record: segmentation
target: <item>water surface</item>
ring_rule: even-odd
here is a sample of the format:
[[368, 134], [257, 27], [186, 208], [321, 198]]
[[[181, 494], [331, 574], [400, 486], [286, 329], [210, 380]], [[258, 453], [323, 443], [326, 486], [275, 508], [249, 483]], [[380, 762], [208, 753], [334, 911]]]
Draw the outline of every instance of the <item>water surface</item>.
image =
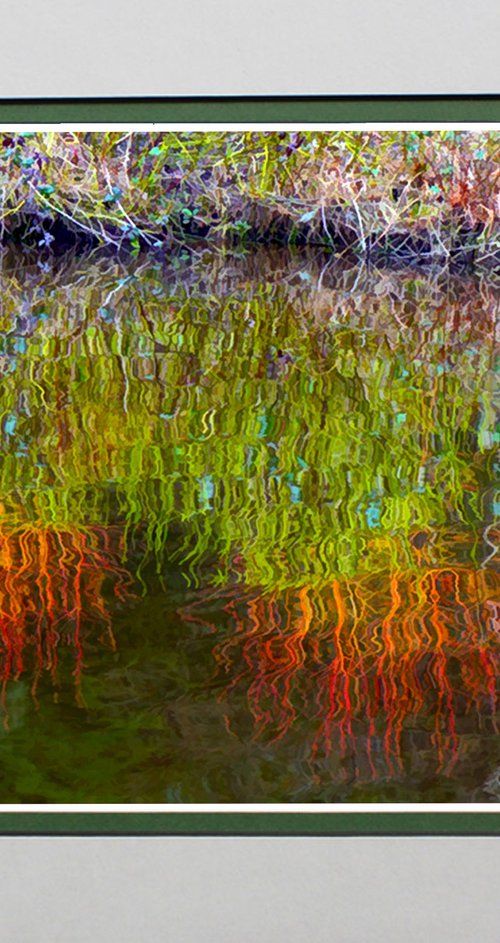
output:
[[494, 395], [498, 291], [490, 281], [429, 274], [346, 268], [317, 256], [268, 252], [228, 258], [200, 253], [168, 261], [145, 257], [126, 263], [97, 255], [35, 264], [19, 255], [3, 257], [0, 324], [0, 608], [2, 700], [0, 802], [484, 802], [500, 800], [498, 557], [495, 518], [496, 443]]

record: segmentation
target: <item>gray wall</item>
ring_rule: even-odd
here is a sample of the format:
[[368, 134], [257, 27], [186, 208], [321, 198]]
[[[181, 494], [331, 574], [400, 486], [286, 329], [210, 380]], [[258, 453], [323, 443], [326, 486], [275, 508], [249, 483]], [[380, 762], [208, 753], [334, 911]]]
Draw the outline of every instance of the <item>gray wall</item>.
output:
[[209, 943], [499, 943], [498, 875], [500, 868], [500, 839], [281, 839], [195, 839], [4, 839], [0, 839], [0, 884], [1, 938], [7, 943]]
[[1, 0], [2, 58], [0, 97], [74, 96], [302, 94], [473, 93], [500, 93], [500, 5], [497, 0], [350, 0], [152, 0]]

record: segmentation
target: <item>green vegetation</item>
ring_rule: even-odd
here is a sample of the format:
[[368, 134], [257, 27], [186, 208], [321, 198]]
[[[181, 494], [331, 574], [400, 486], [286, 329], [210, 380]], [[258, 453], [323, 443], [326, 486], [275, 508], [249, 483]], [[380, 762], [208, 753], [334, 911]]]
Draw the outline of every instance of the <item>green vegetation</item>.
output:
[[364, 257], [497, 266], [499, 243], [498, 229], [499, 135], [494, 131], [347, 131], [320, 132], [7, 132], [0, 141], [1, 222], [4, 240], [15, 239], [34, 246], [67, 244], [70, 236], [137, 252], [143, 247], [181, 250], [187, 242], [204, 240], [218, 246], [255, 243], [320, 244], [339, 253], [351, 252]]

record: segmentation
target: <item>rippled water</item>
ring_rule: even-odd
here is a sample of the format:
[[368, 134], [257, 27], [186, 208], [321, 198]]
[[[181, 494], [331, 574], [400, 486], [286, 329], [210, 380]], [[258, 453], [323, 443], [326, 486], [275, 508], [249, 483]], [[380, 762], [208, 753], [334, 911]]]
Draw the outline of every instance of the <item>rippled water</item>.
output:
[[0, 672], [2, 680], [0, 802], [500, 802], [500, 750], [498, 692], [500, 634], [495, 517], [496, 442], [494, 395], [498, 289], [490, 282], [390, 271], [346, 270], [320, 257], [267, 252], [231, 259], [202, 254], [165, 262], [149, 258], [123, 263], [97, 256], [34, 265], [20, 256], [2, 258], [0, 325]]

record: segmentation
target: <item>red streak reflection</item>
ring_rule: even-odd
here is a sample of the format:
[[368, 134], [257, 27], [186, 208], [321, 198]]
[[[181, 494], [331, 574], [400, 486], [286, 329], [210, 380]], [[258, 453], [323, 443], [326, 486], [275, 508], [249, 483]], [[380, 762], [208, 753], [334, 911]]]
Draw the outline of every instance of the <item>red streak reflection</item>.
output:
[[122, 536], [114, 529], [94, 528], [81, 529], [27, 526], [0, 529], [0, 676], [3, 682], [3, 693], [10, 678], [19, 678], [24, 669], [27, 650], [35, 653], [35, 675], [32, 688], [34, 694], [43, 669], [49, 671], [55, 681], [58, 659], [58, 647], [61, 642], [74, 650], [74, 671], [77, 693], [83, 659], [83, 626], [98, 625], [102, 631], [101, 637], [114, 647], [110, 616], [105, 601], [105, 585], [108, 580], [112, 581], [115, 596], [124, 600], [129, 593], [130, 579], [118, 562], [123, 548]]
[[[494, 600], [494, 575], [491, 571], [455, 566], [396, 573], [384, 581], [379, 575], [355, 580], [336, 580], [322, 591], [309, 587], [272, 594], [246, 593], [237, 587], [225, 598], [225, 612], [230, 618], [228, 637], [217, 645], [214, 653], [220, 670], [232, 678], [222, 697], [231, 703], [231, 695], [244, 689], [255, 724], [255, 736], [278, 740], [306, 720], [306, 739], [312, 729], [311, 758], [327, 757], [333, 750], [356, 757], [359, 778], [393, 775], [403, 765], [401, 739], [406, 730], [425, 727], [437, 770], [450, 771], [458, 754], [457, 718], [476, 710], [481, 716], [488, 715], [495, 731], [499, 669], [500, 619]], [[211, 603], [206, 597], [190, 608], [190, 618], [201, 621]]]

